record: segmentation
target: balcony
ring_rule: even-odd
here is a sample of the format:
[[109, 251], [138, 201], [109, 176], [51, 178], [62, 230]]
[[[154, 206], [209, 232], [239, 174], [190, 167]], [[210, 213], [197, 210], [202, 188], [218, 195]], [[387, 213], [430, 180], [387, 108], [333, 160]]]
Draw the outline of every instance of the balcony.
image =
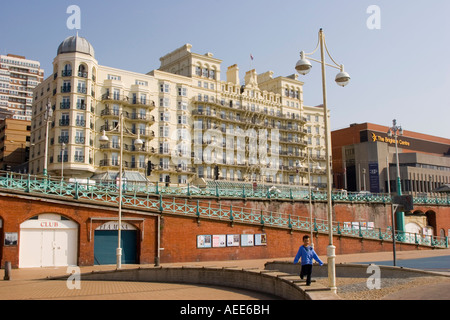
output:
[[85, 160], [85, 156], [83, 155], [77, 155], [77, 153], [74, 157], [74, 161], [80, 163], [84, 163]]
[[86, 140], [86, 138], [81, 136], [76, 136], [75, 139], [75, 143], [78, 144], [84, 144]]
[[70, 109], [70, 102], [63, 102], [61, 103], [60, 104], [60, 109]]
[[69, 136], [59, 136], [58, 138], [58, 142], [61, 144], [62, 143], [68, 144], [69, 142]]
[[70, 122], [70, 119], [66, 118], [62, 118], [64, 119], [60, 119], [59, 122], [59, 126], [69, 126]]
[[100, 166], [117, 166], [115, 167], [119, 166], [119, 162], [117, 158], [116, 160], [115, 158], [113, 159], [104, 159], [100, 160], [99, 165]]
[[100, 144], [100, 149], [104, 150], [105, 149], [111, 149], [116, 150], [120, 149], [120, 144], [117, 142], [107, 142], [109, 143]]
[[62, 86], [61, 89], [61, 93], [70, 93], [71, 91], [71, 87], [70, 85], [68, 86]]
[[135, 98], [137, 99], [132, 99], [131, 102], [132, 105], [142, 106], [151, 107], [155, 107], [155, 102], [150, 100], [144, 99], [139, 99]]
[[108, 116], [119, 117], [120, 112], [118, 111], [120, 110], [105, 108], [107, 109], [102, 110], [101, 112], [101, 116]]
[[129, 97], [118, 94], [103, 94], [101, 99], [105, 102], [109, 101], [114, 102], [120, 102], [127, 105], [147, 107], [151, 109], [155, 108], [155, 102], [150, 100], [144, 99], [135, 99], [131, 98], [131, 100]]
[[81, 102], [77, 102], [77, 109], [80, 110], [86, 110], [86, 104]]
[[85, 127], [86, 123], [86, 121], [81, 119], [76, 119], [76, 126], [83, 127]]
[[62, 73], [62, 77], [68, 77], [72, 76], [72, 70], [63, 70]]
[[77, 92], [82, 94], [86, 94], [87, 92], [87, 88], [85, 87], [78, 86], [77, 88]]
[[67, 154], [62, 156], [60, 155], [58, 155], [58, 162], [68, 162], [68, 156]]

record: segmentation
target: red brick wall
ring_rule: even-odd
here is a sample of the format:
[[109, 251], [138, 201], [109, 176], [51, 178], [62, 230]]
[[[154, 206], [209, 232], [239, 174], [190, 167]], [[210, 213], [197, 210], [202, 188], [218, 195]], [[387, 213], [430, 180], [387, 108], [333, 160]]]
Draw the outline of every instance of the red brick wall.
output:
[[[209, 261], [240, 260], [245, 259], [265, 259], [294, 257], [299, 247], [302, 243], [302, 236], [310, 233], [275, 229], [265, 227], [263, 232], [262, 227], [241, 225], [236, 223], [232, 226], [230, 222], [210, 221], [200, 219], [199, 225], [196, 219], [186, 217], [172, 216], [165, 215], [162, 227], [162, 239], [161, 263]], [[197, 235], [244, 234], [259, 234], [261, 233], [267, 234], [267, 246], [211, 248], [197, 248]], [[335, 235], [332, 242], [336, 248], [336, 254], [392, 251], [392, 242], [356, 238], [342, 237]], [[314, 242], [317, 254], [321, 256], [326, 256], [329, 243], [329, 236], [325, 234], [314, 234]], [[414, 245], [396, 243], [397, 251], [425, 249]]]
[[[296, 253], [303, 235], [308, 233], [267, 227], [240, 224], [227, 221], [209, 220], [201, 218], [197, 224], [197, 218], [167, 214], [163, 214], [160, 228], [161, 234], [161, 263], [225, 260], [275, 258], [293, 257]], [[96, 227], [117, 216], [117, 210], [84, 205], [79, 202], [53, 202], [49, 200], [31, 200], [30, 198], [14, 196], [0, 196], [0, 217], [3, 221], [1, 236], [6, 232], [18, 232], [20, 241], [20, 224], [33, 216], [45, 213], [53, 213], [63, 215], [79, 224], [78, 265], [94, 265], [94, 231]], [[336, 203], [334, 207], [334, 220], [342, 222], [359, 221], [374, 221], [377, 228], [386, 225], [390, 225], [390, 206], [362, 204], [344, 204]], [[150, 215], [143, 215], [124, 209], [123, 217], [140, 219], [145, 218], [144, 222], [136, 221], [126, 221], [136, 226], [143, 235], [138, 242], [139, 262], [143, 264], [153, 264], [157, 253], [157, 217]], [[211, 248], [205, 249], [197, 249], [197, 235], [234, 234], [261, 234], [267, 234], [267, 246]], [[240, 206], [257, 210], [266, 209], [309, 218], [309, 203], [292, 203], [292, 201], [255, 201], [221, 200], [221, 206], [232, 204], [235, 209]], [[337, 254], [380, 251], [392, 251], [392, 242], [333, 236]], [[450, 207], [438, 206], [429, 206], [425, 207], [416, 207], [426, 213], [433, 209], [437, 231], [450, 229]], [[11, 261], [14, 268], [18, 266], [19, 246], [3, 246], [3, 239], [0, 239], [0, 262], [3, 267], [5, 261]], [[314, 239], [319, 255], [325, 255], [328, 244], [328, 235], [320, 235]], [[326, 218], [325, 203], [315, 203], [314, 212], [318, 218]], [[216, 198], [210, 201], [202, 200], [199, 205], [219, 206]], [[416, 250], [417, 246], [398, 244], [398, 250]], [[90, 217], [101, 217], [106, 220], [93, 220], [91, 225]], [[184, 198], [177, 201], [184, 203]], [[196, 204], [194, 199], [190, 204]]]
[[[0, 197], [0, 217], [3, 221], [2, 237], [5, 232], [17, 232], [19, 237], [18, 241], [20, 242], [20, 224], [32, 217], [40, 214], [51, 213], [62, 215], [78, 223], [79, 229], [78, 258], [78, 265], [94, 265], [94, 232], [95, 228], [104, 223], [110, 218], [117, 218], [117, 209], [112, 211], [82, 206], [73, 206], [69, 203], [65, 204], [61, 203], [51, 203], [43, 201], [34, 201], [17, 197]], [[140, 263], [154, 263], [156, 252], [156, 242], [155, 238], [156, 222], [156, 217], [149, 217], [142, 223], [130, 221], [129, 223], [134, 225], [140, 230], [144, 229], [146, 236], [140, 242]], [[15, 246], [3, 246], [3, 240], [0, 246], [1, 250], [0, 252], [1, 266], [4, 266], [4, 261], [10, 261], [13, 267], [18, 267], [19, 251], [19, 245]], [[125, 209], [124, 216], [131, 218], [135, 217], [140, 219], [142, 216], [134, 214], [128, 214]], [[91, 222], [90, 217], [104, 217], [106, 220], [95, 220]]]

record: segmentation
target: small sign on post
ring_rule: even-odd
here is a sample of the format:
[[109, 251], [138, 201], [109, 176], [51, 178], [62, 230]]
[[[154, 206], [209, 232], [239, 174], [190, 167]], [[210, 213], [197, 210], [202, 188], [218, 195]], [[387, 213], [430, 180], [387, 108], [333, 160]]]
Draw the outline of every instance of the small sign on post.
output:
[[414, 208], [412, 195], [403, 195], [401, 196], [394, 196], [392, 200], [392, 203], [398, 205], [398, 210], [400, 210], [408, 212], [413, 210]]

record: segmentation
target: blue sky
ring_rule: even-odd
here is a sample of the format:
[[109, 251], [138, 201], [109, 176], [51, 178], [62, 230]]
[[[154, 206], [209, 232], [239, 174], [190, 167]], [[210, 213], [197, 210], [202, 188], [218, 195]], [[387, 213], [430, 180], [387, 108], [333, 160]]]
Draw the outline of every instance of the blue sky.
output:
[[[201, 54], [210, 52], [222, 61], [222, 80], [229, 65], [239, 64], [241, 79], [250, 67], [261, 73], [271, 70], [276, 77], [292, 75], [301, 50], [310, 52], [316, 47], [319, 28], [324, 28], [327, 45], [333, 58], [343, 65], [352, 78], [351, 83], [345, 88], [338, 87], [333, 80], [338, 70], [327, 68], [328, 105], [331, 112], [331, 130], [343, 128], [352, 123], [369, 122], [389, 126], [395, 118], [404, 129], [442, 137], [450, 138], [450, 0], [415, 1], [353, 0], [323, 0], [319, 1], [287, 0], [274, 1], [260, 0], [176, 0], [154, 1], [133, 0], [121, 1], [50, 0], [36, 1], [26, 0], [4, 2], [0, 14], [0, 54], [15, 53], [40, 61], [47, 78], [58, 46], [65, 38], [77, 32], [67, 28], [66, 22], [70, 15], [65, 12], [70, 5], [78, 5], [81, 10], [81, 36], [86, 37], [95, 48], [97, 61], [102, 65], [144, 73], [160, 67], [159, 57], [187, 43], [193, 44], [192, 51]], [[313, 70], [306, 76], [298, 76], [304, 83], [304, 104], [309, 105], [322, 104], [322, 94], [320, 65], [313, 61]], [[366, 26], [371, 14], [366, 11], [371, 4], [380, 7], [380, 29], [371, 30]], [[255, 59], [250, 62], [250, 53]]]

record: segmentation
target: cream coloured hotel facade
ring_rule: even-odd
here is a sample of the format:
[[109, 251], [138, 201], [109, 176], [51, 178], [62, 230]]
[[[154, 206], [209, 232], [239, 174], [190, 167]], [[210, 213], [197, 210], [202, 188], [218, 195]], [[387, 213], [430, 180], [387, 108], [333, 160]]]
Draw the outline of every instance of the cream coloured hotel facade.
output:
[[[123, 169], [128, 182], [168, 182], [173, 185], [191, 183], [198, 178], [215, 179], [217, 171], [219, 180], [271, 184], [308, 185], [308, 164], [311, 172], [311, 186], [325, 187], [325, 137], [323, 121], [323, 108], [303, 106], [303, 84], [296, 75], [274, 77], [272, 70], [258, 75], [255, 70], [245, 72], [244, 83], [240, 81], [240, 69], [236, 64], [222, 70], [222, 62], [210, 53], [198, 54], [191, 51], [192, 46], [187, 44], [160, 58], [161, 68], [144, 74], [102, 66], [97, 62], [92, 45], [82, 37], [72, 36], [62, 42], [53, 63], [53, 73], [35, 89], [32, 113], [30, 161], [29, 170], [30, 174], [42, 174], [46, 171], [54, 177], [89, 179], [106, 182], [114, 181], [118, 172], [121, 145], [123, 149]], [[120, 122], [123, 118], [123, 141], [120, 141]], [[100, 142], [102, 134], [108, 136], [109, 142]], [[142, 147], [135, 144], [137, 139], [144, 141]]]

